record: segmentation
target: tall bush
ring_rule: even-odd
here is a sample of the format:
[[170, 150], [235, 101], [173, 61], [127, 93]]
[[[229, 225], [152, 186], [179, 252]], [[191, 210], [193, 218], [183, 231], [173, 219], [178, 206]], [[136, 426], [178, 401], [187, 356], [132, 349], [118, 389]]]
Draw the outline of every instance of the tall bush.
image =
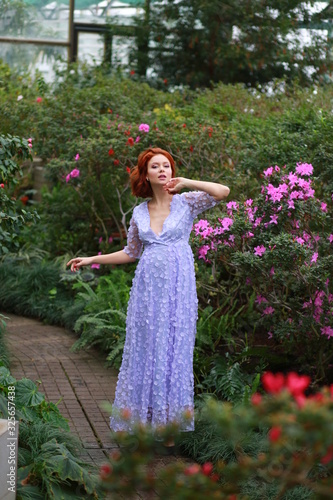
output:
[[[211, 221], [202, 218], [194, 226], [195, 232], [194, 243], [197, 249], [198, 257], [211, 268], [211, 280], [201, 280], [201, 298], [218, 307], [223, 303], [223, 316], [235, 306], [239, 313], [238, 322], [232, 334], [264, 339], [276, 352], [290, 353], [299, 369], [311, 370], [316, 381], [323, 380], [330, 375], [330, 365], [333, 355], [333, 290], [332, 286], [333, 262], [332, 202], [327, 203], [315, 197], [316, 180], [312, 179], [313, 167], [306, 163], [298, 163], [295, 169], [272, 166], [263, 171], [263, 183], [260, 194], [253, 199], [230, 201], [222, 208], [222, 213]], [[250, 298], [255, 295], [255, 314], [248, 315]], [[242, 320], [242, 328], [237, 327]], [[210, 293], [213, 286], [214, 294]]]

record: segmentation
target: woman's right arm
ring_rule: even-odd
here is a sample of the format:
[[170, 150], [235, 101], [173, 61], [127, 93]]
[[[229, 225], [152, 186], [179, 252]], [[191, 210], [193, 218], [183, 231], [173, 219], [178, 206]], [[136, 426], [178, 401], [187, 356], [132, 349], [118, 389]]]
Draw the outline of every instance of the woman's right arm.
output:
[[102, 255], [97, 255], [90, 257], [78, 257], [70, 260], [67, 264], [67, 266], [71, 265], [71, 271], [75, 271], [79, 268], [83, 266], [89, 266], [93, 264], [125, 264], [137, 261], [137, 259], [129, 256], [127, 253], [122, 250], [108, 254]]

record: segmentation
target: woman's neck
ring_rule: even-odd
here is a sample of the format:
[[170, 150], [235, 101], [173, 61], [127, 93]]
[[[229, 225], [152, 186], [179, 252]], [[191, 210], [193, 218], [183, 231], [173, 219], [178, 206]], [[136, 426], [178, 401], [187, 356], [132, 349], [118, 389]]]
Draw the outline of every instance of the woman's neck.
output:
[[153, 192], [153, 196], [151, 201], [149, 202], [153, 204], [153, 205], [157, 207], [168, 206], [172, 199], [173, 195], [168, 193], [167, 191], [161, 190], [163, 191]]

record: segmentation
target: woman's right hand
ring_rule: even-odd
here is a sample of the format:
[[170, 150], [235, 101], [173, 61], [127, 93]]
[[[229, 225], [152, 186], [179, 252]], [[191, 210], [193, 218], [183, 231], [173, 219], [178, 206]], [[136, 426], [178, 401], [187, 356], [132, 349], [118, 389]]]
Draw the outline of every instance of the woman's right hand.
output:
[[93, 261], [92, 257], [86, 257], [80, 258], [82, 257], [79, 257], [72, 259], [65, 265], [69, 266], [70, 264], [71, 268], [71, 271], [74, 272], [79, 268], [83, 266], [88, 266], [92, 264], [94, 262]]

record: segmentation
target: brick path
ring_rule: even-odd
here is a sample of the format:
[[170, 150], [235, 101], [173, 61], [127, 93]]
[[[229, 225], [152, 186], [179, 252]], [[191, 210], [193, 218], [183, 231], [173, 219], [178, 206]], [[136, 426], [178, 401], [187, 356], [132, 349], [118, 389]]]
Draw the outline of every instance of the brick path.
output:
[[[82, 458], [88, 462], [99, 465], [105, 461], [112, 448], [117, 448], [117, 444], [111, 441], [109, 425], [109, 413], [100, 406], [104, 402], [113, 403], [117, 379], [117, 370], [105, 368], [102, 356], [96, 349], [83, 350], [74, 353], [69, 350], [77, 338], [74, 333], [60, 327], [46, 325], [34, 319], [20, 317], [10, 314], [4, 314], [7, 318], [6, 339], [10, 354], [10, 366], [12, 375], [17, 379], [24, 377], [41, 382], [39, 389], [50, 402], [57, 403], [61, 414], [68, 420], [71, 431], [80, 438], [84, 446], [84, 454]], [[157, 457], [153, 467], [155, 471], [174, 461], [190, 461], [182, 457], [166, 456], [168, 457]], [[136, 498], [141, 499], [147, 498], [138, 492]]]

